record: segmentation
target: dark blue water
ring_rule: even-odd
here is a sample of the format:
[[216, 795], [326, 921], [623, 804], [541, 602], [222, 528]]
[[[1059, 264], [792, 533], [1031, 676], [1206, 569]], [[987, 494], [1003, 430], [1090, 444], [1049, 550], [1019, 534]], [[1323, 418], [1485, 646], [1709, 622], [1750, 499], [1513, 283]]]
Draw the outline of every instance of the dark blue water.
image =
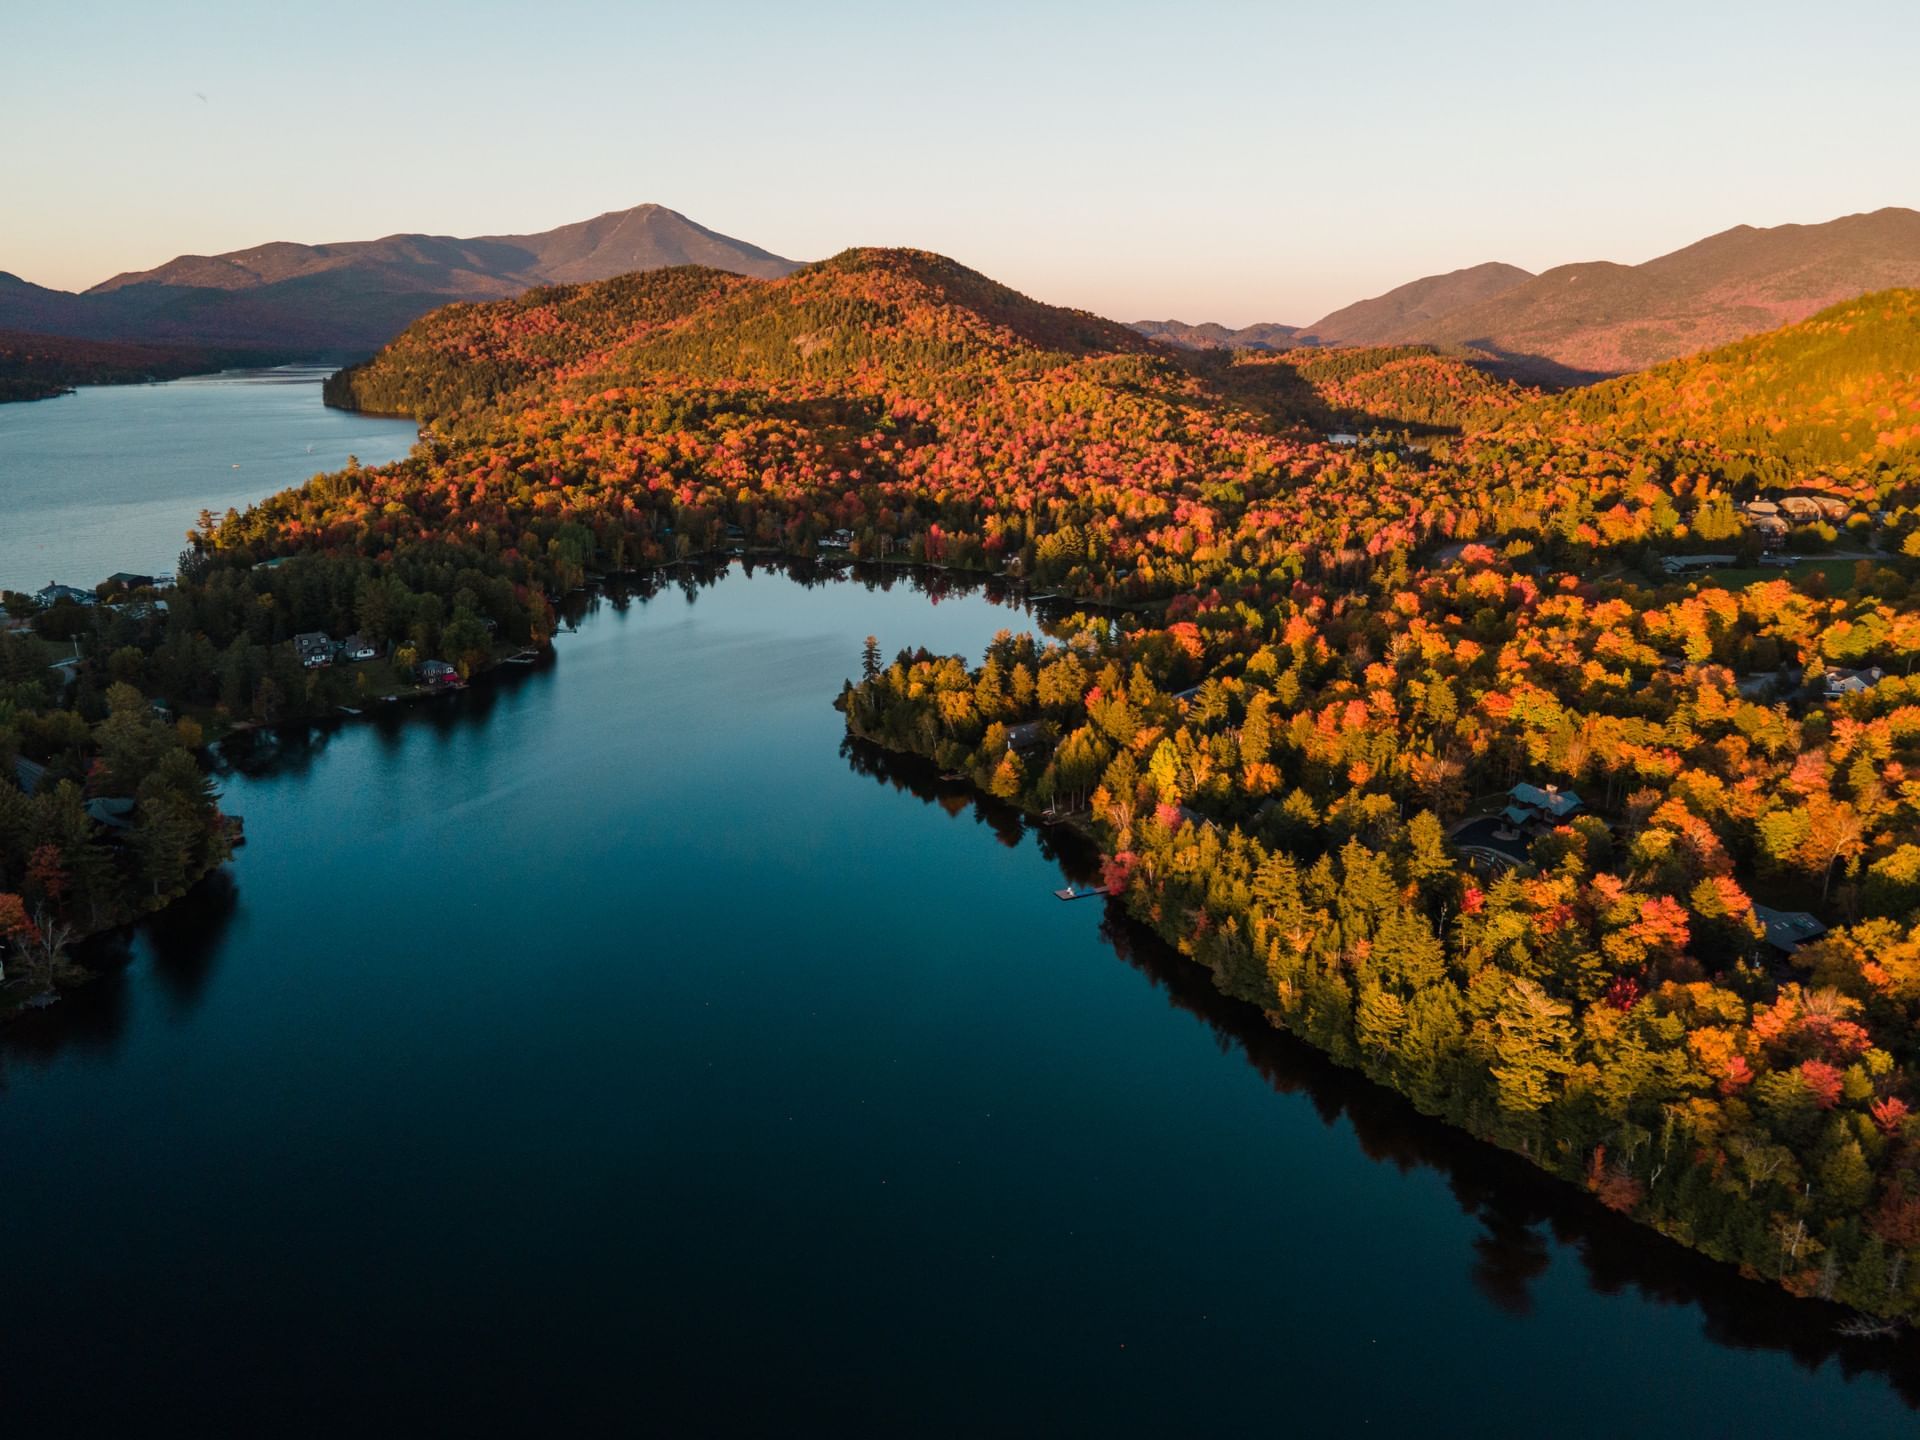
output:
[[981, 599], [760, 575], [590, 614], [549, 667], [253, 756], [223, 783], [252, 840], [226, 876], [131, 942], [128, 964], [0, 1041], [6, 1435], [627, 1433], [1211, 1433], [1912, 1435], [1912, 1351], [1833, 1339], [1830, 1312], [1788, 1301], [1648, 1236], [1295, 1048], [1092, 901], [1061, 905], [1049, 892], [1082, 862], [916, 770], [846, 747], [832, 699], [867, 635], [978, 655], [995, 629], [1027, 620]]
[[221, 514], [343, 466], [351, 455], [372, 466], [405, 456], [418, 434], [413, 423], [328, 410], [321, 402], [322, 368], [282, 367], [274, 370], [229, 372], [150, 385], [82, 387], [69, 396], [0, 406], [0, 589], [36, 590], [52, 581], [90, 588], [114, 572], [171, 573], [202, 508]]

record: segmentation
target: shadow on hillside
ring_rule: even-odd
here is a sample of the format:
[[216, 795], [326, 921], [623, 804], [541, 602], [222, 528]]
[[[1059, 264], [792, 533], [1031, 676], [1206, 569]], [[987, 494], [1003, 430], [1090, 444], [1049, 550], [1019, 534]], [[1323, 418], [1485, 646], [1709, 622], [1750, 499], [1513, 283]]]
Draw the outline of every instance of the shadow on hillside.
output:
[[1569, 366], [1545, 356], [1503, 349], [1490, 339], [1483, 338], [1466, 341], [1458, 355], [1495, 378], [1552, 391], [1558, 391], [1583, 387], [1616, 377], [1616, 372], [1584, 370]]

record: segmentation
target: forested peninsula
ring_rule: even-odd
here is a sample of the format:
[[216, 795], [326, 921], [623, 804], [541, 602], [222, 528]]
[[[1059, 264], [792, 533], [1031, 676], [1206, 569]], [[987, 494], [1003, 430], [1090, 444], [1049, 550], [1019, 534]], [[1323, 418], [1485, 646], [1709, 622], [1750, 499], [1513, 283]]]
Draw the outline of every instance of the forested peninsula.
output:
[[[470, 675], [551, 635], [554, 600], [598, 572], [658, 567], [731, 549], [998, 573], [1082, 609], [1043, 637], [1003, 635], [979, 667], [910, 649], [870, 660], [841, 700], [853, 733], [924, 755], [1004, 799], [1084, 827], [1105, 852], [1107, 888], [1237, 998], [1444, 1118], [1594, 1192], [1601, 1202], [1772, 1282], [1905, 1321], [1920, 1307], [1920, 1118], [1911, 1114], [1920, 1014], [1920, 709], [1909, 673], [1920, 642], [1920, 292], [1868, 295], [1790, 328], [1585, 390], [1543, 396], [1422, 348], [1179, 354], [1098, 317], [1042, 306], [936, 255], [869, 249], [766, 282], [687, 267], [437, 311], [328, 389], [333, 403], [417, 416], [426, 430], [409, 460], [334, 474], [198, 528], [163, 613], [9, 602], [28, 632], [8, 645], [75, 644], [78, 674], [64, 691], [11, 662], [0, 750], [48, 768], [52, 790], [0, 802], [0, 914], [70, 917], [90, 832], [52, 828], [110, 781], [115, 722], [190, 749], [205, 728], [324, 714], [376, 679], [303, 663], [295, 635], [359, 635], [387, 666]], [[151, 886], [134, 846], [92, 862], [130, 893]]]

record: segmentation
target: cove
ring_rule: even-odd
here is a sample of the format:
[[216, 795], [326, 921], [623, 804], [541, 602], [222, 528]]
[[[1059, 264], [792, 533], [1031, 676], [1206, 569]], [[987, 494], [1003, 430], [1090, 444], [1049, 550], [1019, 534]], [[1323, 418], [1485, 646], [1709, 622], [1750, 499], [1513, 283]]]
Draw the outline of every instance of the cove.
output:
[[1092, 856], [908, 762], [847, 742], [832, 700], [866, 637], [977, 658], [994, 631], [1034, 617], [959, 587], [829, 581], [740, 569], [715, 583], [592, 601], [550, 663], [356, 725], [272, 736], [231, 756], [221, 781], [252, 842], [226, 872], [125, 941], [125, 964], [0, 1036], [0, 1153], [7, 1193], [8, 1433], [455, 1433], [539, 1427], [708, 1432], [1154, 1433], [1264, 1429], [1473, 1435], [1912, 1433], [1920, 1379], [1911, 1347], [1837, 1340], [1830, 1316], [1685, 1253], [1313, 1057], [1099, 903], [1059, 904], [1051, 890], [1091, 874]]

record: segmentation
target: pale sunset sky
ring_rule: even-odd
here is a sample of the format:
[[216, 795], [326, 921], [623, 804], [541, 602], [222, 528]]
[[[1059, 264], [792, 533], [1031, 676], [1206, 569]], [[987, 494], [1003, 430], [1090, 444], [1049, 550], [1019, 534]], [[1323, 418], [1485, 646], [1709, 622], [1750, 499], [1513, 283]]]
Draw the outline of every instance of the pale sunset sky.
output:
[[1639, 262], [1735, 224], [1775, 225], [1920, 202], [1920, 164], [1913, 155], [1920, 2], [1887, 0], [1780, 3], [1288, 3], [764, 4], [464, 4], [73, 3], [11, 8], [0, 30], [0, 267], [40, 284], [78, 290], [120, 271], [277, 240], [323, 242], [409, 231], [462, 235], [537, 231], [650, 200], [787, 257], [816, 260], [853, 244], [909, 244], [943, 252], [1040, 298], [1118, 317], [1302, 322], [1415, 277], [1497, 258], [1535, 270], [1580, 259]]

